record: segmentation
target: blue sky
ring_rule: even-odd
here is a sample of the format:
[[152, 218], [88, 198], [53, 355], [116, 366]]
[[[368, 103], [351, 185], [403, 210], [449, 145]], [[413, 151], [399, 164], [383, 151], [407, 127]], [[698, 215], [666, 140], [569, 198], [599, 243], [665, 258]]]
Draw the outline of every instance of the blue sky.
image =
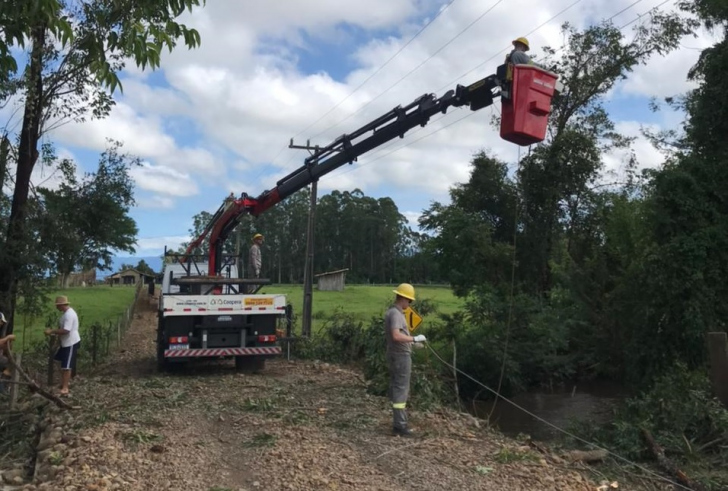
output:
[[[162, 58], [162, 70], [144, 73], [131, 66], [123, 75], [124, 93], [108, 119], [64, 126], [48, 135], [64, 156], [72, 156], [84, 170], [93, 169], [107, 137], [122, 140], [127, 151], [143, 158], [144, 166], [133, 171], [138, 204], [132, 213], [140, 229], [137, 256], [158, 255], [165, 245], [175, 247], [185, 238], [195, 213], [216, 210], [230, 192], [255, 195], [274, 186], [277, 179], [302, 164], [305, 153], [285, 148], [290, 138], [325, 145], [341, 134], [351, 132], [397, 105], [409, 103], [422, 94], [469, 83], [494, 72], [508, 50], [511, 39], [528, 33], [534, 55], [542, 45], [561, 46], [560, 26], [567, 20], [578, 28], [626, 9], [613, 22], [622, 25], [655, 8], [663, 0], [549, 0], [466, 0], [326, 0], [258, 2], [216, 0], [192, 14], [185, 14], [183, 21], [201, 32], [202, 47], [191, 51], [182, 48]], [[391, 196], [411, 222], [434, 200], [446, 201], [449, 186], [467, 180], [470, 157], [480, 149], [489, 149], [505, 160], [516, 161], [517, 147], [501, 140], [489, 123], [493, 108], [487, 108], [443, 129], [469, 112], [458, 108], [421, 129], [411, 131], [405, 139], [373, 151], [321, 180], [318, 192], [359, 188], [372, 197]], [[669, 128], [679, 123], [680, 115], [649, 112], [649, 98], [678, 94], [690, 88], [685, 79], [701, 48], [711, 45], [710, 35], [684, 41], [687, 47], [639, 68], [609, 96], [608, 107], [620, 130], [636, 137], [642, 124]], [[642, 167], [657, 166], [663, 158], [641, 138], [633, 146]], [[606, 169], [618, 172], [623, 154], [605, 157]], [[462, 79], [457, 77], [490, 60]], [[413, 41], [413, 35], [430, 23]], [[662, 9], [675, 7], [671, 0]], [[7, 110], [0, 113], [10, 120]]]

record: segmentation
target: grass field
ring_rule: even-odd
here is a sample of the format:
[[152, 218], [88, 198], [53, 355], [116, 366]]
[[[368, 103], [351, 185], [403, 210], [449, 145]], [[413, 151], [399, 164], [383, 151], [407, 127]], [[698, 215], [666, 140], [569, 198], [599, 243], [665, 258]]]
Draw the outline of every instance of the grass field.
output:
[[[367, 321], [373, 316], [381, 317], [394, 298], [393, 290], [396, 286], [347, 285], [344, 291], [317, 291], [314, 286], [312, 311], [314, 331], [321, 327], [327, 318], [338, 309], [354, 315], [362, 321]], [[416, 286], [417, 300], [428, 300], [435, 305], [438, 313], [452, 313], [458, 310], [462, 305], [462, 301], [453, 295], [452, 291], [446, 287]], [[261, 293], [277, 293], [286, 294], [289, 302], [293, 305], [294, 313], [299, 316], [302, 312], [303, 298], [303, 287], [299, 285], [274, 285], [261, 289]], [[427, 326], [427, 318], [424, 317], [422, 327]], [[417, 311], [417, 302], [413, 306]]]
[[60, 315], [53, 305], [54, 298], [59, 295], [67, 296], [71, 305], [79, 316], [81, 334], [94, 323], [106, 323], [117, 320], [120, 315], [124, 313], [133, 300], [136, 288], [130, 287], [93, 286], [95, 287], [80, 287], [54, 291], [48, 294], [50, 299], [46, 315], [33, 319], [20, 315], [16, 319], [14, 332], [17, 337], [15, 345], [22, 349], [43, 338], [46, 321], [51, 314], [57, 319]]

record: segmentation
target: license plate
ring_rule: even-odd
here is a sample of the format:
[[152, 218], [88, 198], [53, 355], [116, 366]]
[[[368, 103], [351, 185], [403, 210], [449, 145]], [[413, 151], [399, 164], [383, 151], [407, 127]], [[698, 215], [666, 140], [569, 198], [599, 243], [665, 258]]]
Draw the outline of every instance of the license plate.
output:
[[173, 344], [175, 345], [170, 345], [169, 348], [171, 350], [180, 350], [189, 349], [189, 344]]

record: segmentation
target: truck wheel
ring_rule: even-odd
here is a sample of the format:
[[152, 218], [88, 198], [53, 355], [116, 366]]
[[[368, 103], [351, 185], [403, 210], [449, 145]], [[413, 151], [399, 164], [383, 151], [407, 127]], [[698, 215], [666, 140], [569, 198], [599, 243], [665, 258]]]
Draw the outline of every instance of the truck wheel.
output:
[[169, 365], [167, 361], [164, 357], [164, 349], [162, 344], [158, 342], [157, 349], [157, 369], [159, 372], [163, 372], [167, 371]]
[[263, 370], [265, 366], [265, 359], [261, 358], [254, 357], [248, 356], [235, 356], [235, 362], [236, 370], [239, 371], [251, 372], [256, 373]]

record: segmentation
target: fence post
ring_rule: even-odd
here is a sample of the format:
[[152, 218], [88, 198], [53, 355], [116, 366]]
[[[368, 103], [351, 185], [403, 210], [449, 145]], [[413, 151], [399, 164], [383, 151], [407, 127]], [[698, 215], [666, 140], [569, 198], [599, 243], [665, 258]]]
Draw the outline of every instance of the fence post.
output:
[[93, 323], [91, 327], [92, 329], [92, 360], [93, 366], [97, 364], [98, 339], [98, 325]]
[[728, 407], [728, 335], [724, 332], [712, 332], [708, 334], [708, 338], [710, 357], [711, 379], [715, 394], [727, 409]]
[[49, 387], [53, 385], [54, 371], [54, 339], [51, 335], [48, 338], [48, 354], [47, 377], [47, 386]]
[[10, 410], [14, 410], [17, 403], [19, 384], [18, 386], [19, 378], [19, 370], [16, 368], [20, 366], [22, 359], [22, 353], [14, 354], [15, 362], [17, 366], [12, 373], [12, 383], [10, 389]]

